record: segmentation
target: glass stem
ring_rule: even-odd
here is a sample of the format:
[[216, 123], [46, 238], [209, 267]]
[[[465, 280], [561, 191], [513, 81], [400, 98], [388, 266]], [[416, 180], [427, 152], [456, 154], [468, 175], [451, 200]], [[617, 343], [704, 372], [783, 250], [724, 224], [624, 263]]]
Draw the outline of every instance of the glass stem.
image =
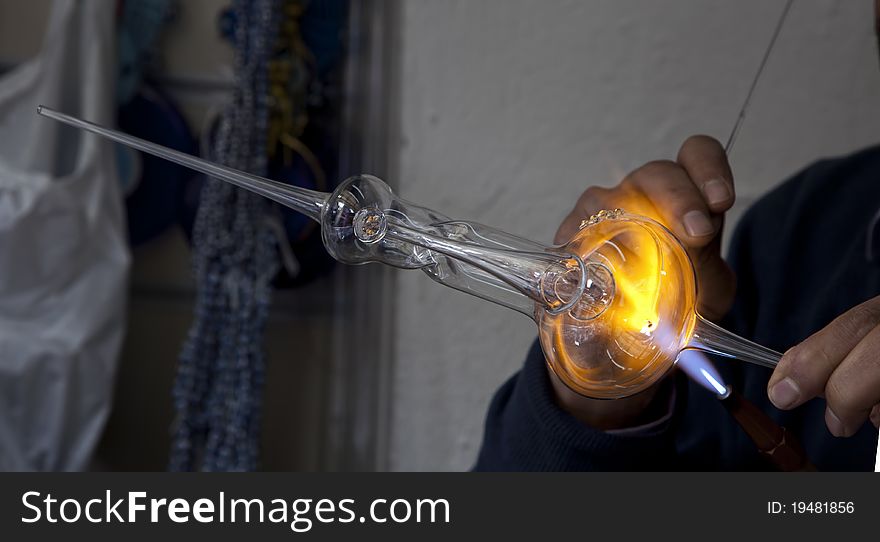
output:
[[721, 356], [740, 360], [770, 368], [775, 368], [782, 356], [780, 353], [743, 338], [712, 323], [697, 314], [692, 337], [685, 349], [694, 349]]
[[47, 107], [39, 106], [38, 114], [104, 137], [144, 152], [192, 169], [271, 199], [319, 222], [329, 194], [289, 185], [221, 165], [108, 128], [64, 114]]

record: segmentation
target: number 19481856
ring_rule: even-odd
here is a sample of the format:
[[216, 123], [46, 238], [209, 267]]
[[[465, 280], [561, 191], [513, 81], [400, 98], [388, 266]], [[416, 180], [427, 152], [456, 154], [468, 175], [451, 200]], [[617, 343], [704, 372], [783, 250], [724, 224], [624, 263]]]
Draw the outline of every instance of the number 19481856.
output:
[[789, 503], [784, 503], [777, 501], [768, 501], [767, 506], [767, 513], [776, 515], [789, 513], [798, 514], [850, 514], [854, 513], [854, 503], [851, 501], [793, 501]]

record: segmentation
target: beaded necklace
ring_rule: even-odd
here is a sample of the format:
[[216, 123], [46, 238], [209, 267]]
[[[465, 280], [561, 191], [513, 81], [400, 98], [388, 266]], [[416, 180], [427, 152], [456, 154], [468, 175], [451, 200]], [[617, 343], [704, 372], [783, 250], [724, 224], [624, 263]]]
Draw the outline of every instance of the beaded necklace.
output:
[[[197, 289], [194, 321], [180, 355], [178, 372], [173, 391], [176, 416], [169, 468], [175, 471], [248, 471], [257, 469], [262, 392], [265, 377], [263, 337], [271, 295], [271, 281], [278, 271], [276, 241], [266, 222], [270, 209], [268, 200], [214, 179], [208, 179], [203, 187], [193, 232], [193, 263]], [[231, 167], [262, 175], [266, 173], [267, 98], [268, 94], [267, 63], [278, 28], [278, 0], [234, 0], [235, 87], [233, 101], [222, 115], [209, 158]]]

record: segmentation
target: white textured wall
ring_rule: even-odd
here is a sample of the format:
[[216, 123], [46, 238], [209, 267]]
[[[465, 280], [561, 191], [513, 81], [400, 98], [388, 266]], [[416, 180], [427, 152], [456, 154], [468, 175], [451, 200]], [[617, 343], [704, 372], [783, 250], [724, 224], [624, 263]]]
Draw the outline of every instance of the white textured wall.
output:
[[[396, 184], [403, 196], [456, 217], [473, 219], [547, 242], [579, 193], [590, 184], [611, 185], [625, 172], [652, 158], [673, 158], [679, 143], [689, 134], [703, 132], [725, 140], [781, 9], [784, 0], [583, 0], [402, 0], [398, 109], [400, 129]], [[876, 142], [880, 116], [880, 83], [871, 0], [796, 0], [732, 158], [740, 198], [744, 205], [800, 167], [822, 156], [837, 155]], [[418, 273], [398, 273], [396, 358], [390, 466], [402, 470], [468, 469], [480, 444], [485, 411], [493, 391], [518, 368], [535, 332], [527, 318], [440, 287]]]

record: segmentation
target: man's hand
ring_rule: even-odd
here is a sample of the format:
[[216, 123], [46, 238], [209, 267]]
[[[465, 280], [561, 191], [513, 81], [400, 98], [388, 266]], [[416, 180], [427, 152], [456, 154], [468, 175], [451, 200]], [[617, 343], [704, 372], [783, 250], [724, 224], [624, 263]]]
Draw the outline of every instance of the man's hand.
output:
[[[591, 187], [585, 191], [558, 230], [555, 241], [560, 244], [568, 241], [578, 230], [580, 222], [601, 210], [618, 208], [655, 219], [667, 227], [681, 240], [695, 266], [698, 286], [698, 311], [708, 319], [717, 319], [724, 315], [732, 303], [735, 289], [735, 279], [732, 271], [721, 257], [720, 248], [723, 214], [734, 204], [735, 194], [732, 175], [724, 149], [719, 142], [707, 136], [693, 136], [684, 142], [675, 161], [661, 161], [651, 162], [631, 173], [616, 186], [610, 189]], [[658, 385], [632, 397], [611, 401], [590, 400], [574, 393], [551, 374], [558, 401], [563, 408], [585, 423], [599, 429], [614, 429], [640, 424], [657, 391]]]
[[720, 253], [723, 214], [732, 207], [735, 197], [733, 178], [724, 149], [718, 141], [707, 136], [691, 136], [681, 147], [676, 161], [654, 161], [636, 169], [613, 188], [590, 187], [582, 195], [557, 232], [555, 242], [560, 244], [568, 241], [578, 230], [580, 222], [603, 209], [621, 208], [628, 212], [653, 218], [671, 230], [685, 246], [696, 270], [698, 285], [698, 309], [701, 315], [711, 320], [721, 318], [732, 305], [736, 279]]
[[857, 306], [840, 316], [823, 329], [787, 351], [772, 375], [768, 385], [768, 393], [771, 400], [779, 409], [792, 409], [815, 397], [824, 396], [827, 403], [825, 415], [826, 426], [835, 437], [853, 436], [869, 416], [875, 426], [880, 427], [880, 297], [876, 297]]

